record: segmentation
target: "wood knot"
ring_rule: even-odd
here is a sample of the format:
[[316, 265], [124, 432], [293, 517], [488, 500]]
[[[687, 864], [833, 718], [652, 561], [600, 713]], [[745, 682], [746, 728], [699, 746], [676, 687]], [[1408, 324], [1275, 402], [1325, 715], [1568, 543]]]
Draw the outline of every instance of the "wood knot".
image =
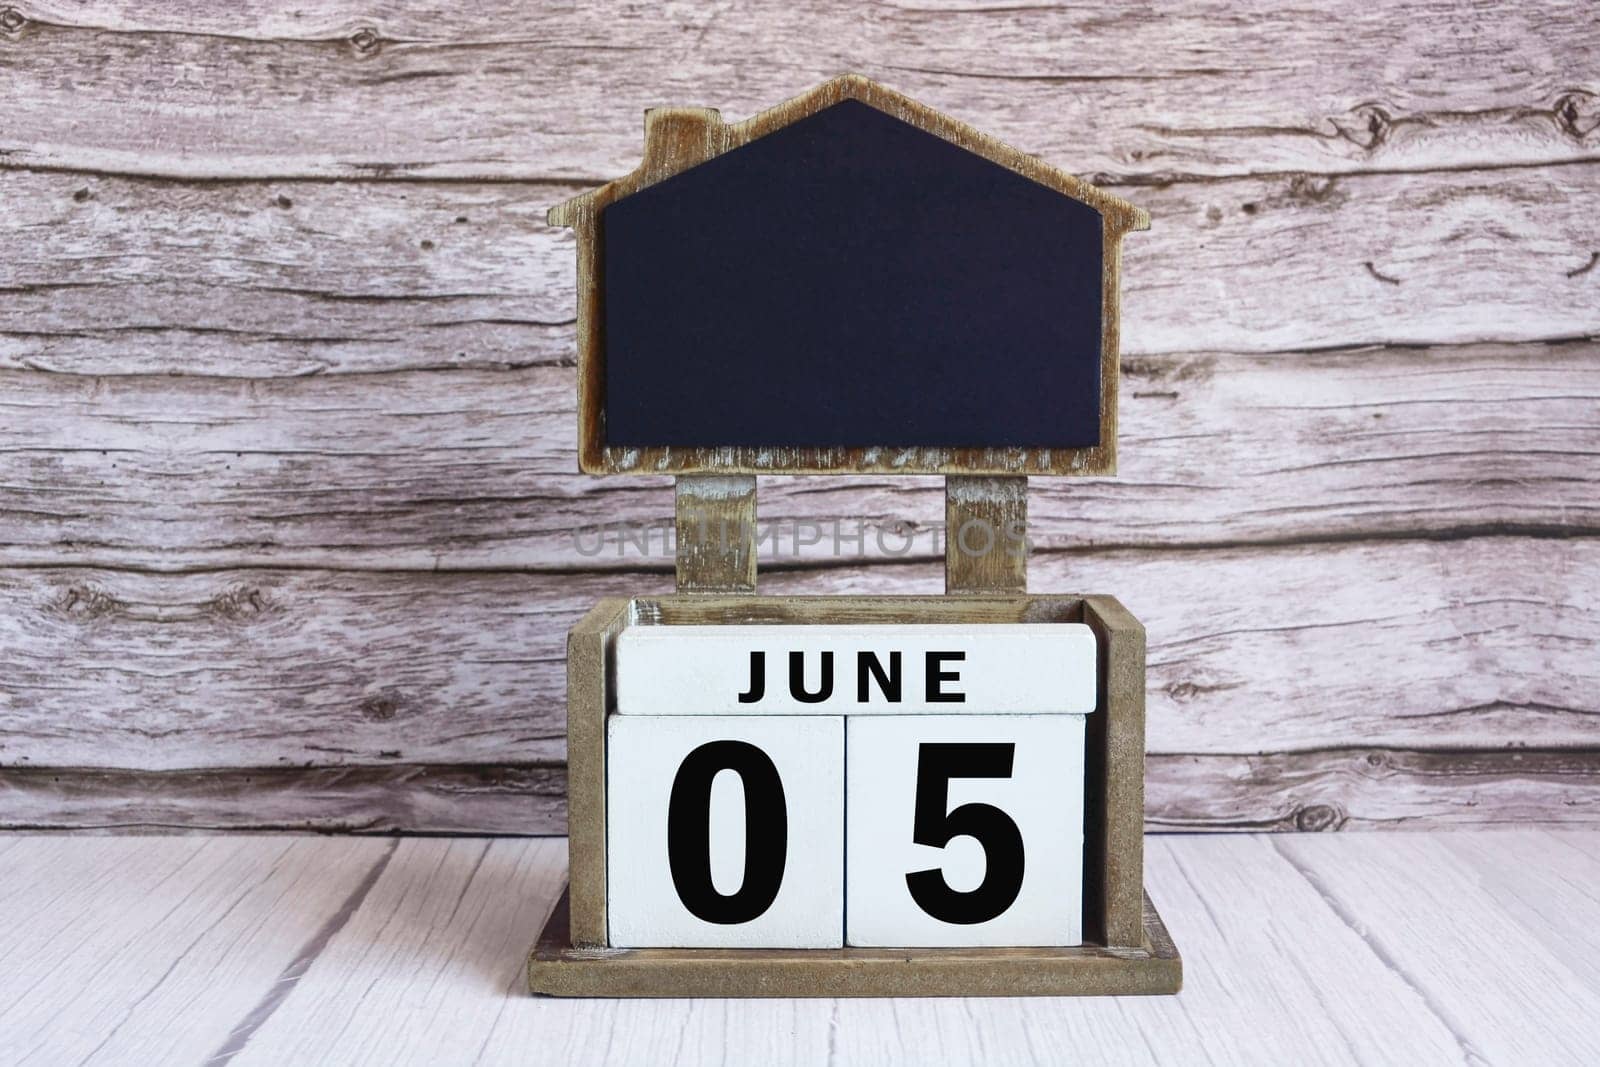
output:
[[1576, 140], [1582, 140], [1600, 126], [1600, 108], [1596, 102], [1596, 94], [1583, 90], [1571, 90], [1557, 99], [1552, 109], [1552, 114], [1557, 126], [1563, 134]]
[[1128, 357], [1123, 359], [1121, 368], [1124, 376], [1138, 378], [1153, 384], [1162, 383], [1205, 382], [1212, 378], [1216, 362], [1215, 357], [1199, 357], [1178, 359], [1171, 357]]
[[359, 712], [364, 719], [377, 722], [385, 722], [393, 720], [399, 713], [402, 703], [400, 695], [396, 691], [386, 690], [368, 696], [362, 700], [359, 706]]
[[277, 207], [286, 210], [293, 208], [293, 203], [292, 199], [285, 195], [280, 194], [276, 196], [274, 203]]
[[0, 7], [0, 30], [7, 34], [17, 34], [27, 25], [27, 18], [13, 6]]
[[349, 42], [356, 52], [363, 55], [373, 55], [381, 48], [382, 38], [374, 28], [368, 27], [363, 27], [350, 36]]
[[202, 605], [202, 614], [230, 620], [240, 620], [260, 615], [268, 606], [265, 598], [259, 589], [248, 587], [236, 587], [211, 598]]
[[93, 619], [115, 614], [123, 609], [125, 605], [115, 597], [103, 591], [86, 586], [69, 586], [58, 600], [55, 606], [61, 613], [80, 619]]
[[1325, 804], [1313, 804], [1300, 808], [1293, 817], [1296, 829], [1303, 832], [1318, 832], [1338, 830], [1344, 822], [1344, 815], [1336, 806]]
[[1394, 120], [1388, 111], [1375, 104], [1363, 104], [1351, 110], [1347, 119], [1334, 119], [1334, 124], [1340, 136], [1368, 152], [1373, 152], [1387, 141], [1394, 127]]
[[72, 199], [79, 204], [88, 201], [92, 196], [91, 190], [85, 186], [76, 190], [72, 195]]
[[1293, 201], [1312, 204], [1328, 204], [1335, 205], [1343, 202], [1345, 198], [1337, 183], [1337, 179], [1332, 177], [1322, 178], [1307, 174], [1296, 174], [1290, 177], [1286, 195]]

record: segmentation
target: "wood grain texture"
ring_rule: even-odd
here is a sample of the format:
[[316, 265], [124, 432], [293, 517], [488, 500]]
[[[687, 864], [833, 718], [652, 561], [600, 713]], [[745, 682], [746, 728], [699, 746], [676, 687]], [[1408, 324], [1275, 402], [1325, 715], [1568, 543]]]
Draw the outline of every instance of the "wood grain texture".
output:
[[[1161, 837], [1150, 846], [1151, 893], [1193, 962], [1179, 998], [1074, 998], [1041, 1005], [1021, 998], [950, 999], [568, 1001], [522, 996], [522, 950], [559, 896], [563, 873], [561, 841], [289, 841], [267, 837], [210, 839], [0, 837], [0, 900], [20, 919], [0, 930], [6, 1046], [45, 1062], [79, 1058], [110, 1034], [94, 1062], [196, 1062], [225, 1050], [238, 1066], [311, 1061], [409, 1063], [525, 1061], [530, 1048], [556, 1063], [825, 1063], [882, 1062], [1021, 1065], [1058, 1062], [1064, 1048], [1097, 1062], [1452, 1063], [1583, 1062], [1594, 1057], [1591, 933], [1600, 926], [1600, 839], [1593, 833], [1522, 832], [1487, 834]], [[92, 969], [95, 997], [71, 984]], [[120, 938], [83, 937], [116, 922]]]
[[1512, 922], [1570, 970], [1580, 984], [1594, 990], [1600, 977], [1599, 932], [1593, 928], [1567, 929], [1565, 916], [1582, 913], [1595, 895], [1590, 871], [1600, 854], [1587, 834], [1568, 832], [1486, 835], [1448, 834], [1440, 840], [1464, 874], [1476, 877], [1482, 893], [1511, 918]]
[[754, 476], [687, 476], [675, 478], [675, 561], [677, 590], [682, 593], [754, 592], [757, 580], [757, 485]]
[[[1600, 1032], [1590, 1023], [1574, 1025], [1573, 1020], [1594, 1018], [1600, 1010], [1600, 992], [1574, 970], [1570, 951], [1556, 950], [1529, 933], [1524, 913], [1510, 919], [1502, 902], [1505, 894], [1484, 884], [1481, 866], [1465, 862], [1445, 841], [1428, 835], [1390, 835], [1393, 845], [1375, 850], [1361, 836], [1344, 836], [1353, 846], [1333, 852], [1319, 837], [1274, 839], [1273, 846], [1310, 882], [1336, 912], [1394, 972], [1427, 989], [1429, 1013], [1451, 1029], [1467, 1058], [1487, 1062], [1517, 1061], [1586, 1062], [1600, 1054]], [[1450, 981], [1428, 981], [1423, 975], [1451, 975]], [[1596, 898], [1590, 892], [1580, 907], [1586, 912]], [[1461, 930], [1474, 931], [1470, 942], [1460, 938]], [[1559, 845], [1548, 843], [1544, 851], [1560, 852]], [[1437, 893], [1440, 885], [1451, 887], [1447, 895]], [[1592, 872], [1592, 855], [1582, 866]]]
[[1110, 948], [1090, 943], [1064, 947], [916, 948], [848, 946], [834, 949], [684, 948], [591, 949], [572, 945], [567, 933], [566, 899], [554, 910], [529, 960], [529, 990], [536, 995], [579, 998], [871, 998], [1127, 996], [1175, 995], [1181, 987], [1181, 960], [1155, 908], [1145, 901], [1146, 931], [1141, 946]]
[[[461, 575], [419, 583], [417, 575], [289, 571], [224, 572], [178, 577], [117, 572], [22, 570], [0, 579], [6, 597], [3, 707], [8, 728], [3, 751], [6, 764], [177, 770], [224, 766], [535, 762], [562, 754], [564, 692], [562, 635], [591, 604], [561, 597], [557, 576]], [[55, 750], [47, 757], [28, 738], [44, 742]]]
[[[71, 568], [0, 571], [10, 611], [0, 618], [6, 764], [167, 769], [318, 763], [536, 762], [561, 756], [562, 634], [596, 599], [670, 589], [670, 574], [414, 573], [256, 570], [167, 575]], [[1590, 746], [1595, 742], [1592, 584], [1600, 571], [1593, 539], [1479, 538], [1250, 547], [1158, 554], [1133, 551], [1040, 555], [1033, 566], [1035, 590], [1113, 589], [1150, 631], [1149, 744], [1153, 752], [1230, 752], [1289, 751], [1349, 743], [1419, 747]], [[931, 561], [917, 565], [772, 572], [768, 592], [938, 593], [941, 569]]]
[[1537, 748], [1518, 743], [1504, 747], [1420, 749], [1344, 746], [1287, 753], [1193, 754], [1151, 754], [1146, 761], [1146, 829], [1155, 831], [1252, 830], [1319, 832], [1380, 829], [1514, 828], [1533, 825], [1600, 827], [1600, 749], [1592, 741], [1565, 747]]
[[[401, 0], [291, 10], [268, 0], [225, 6], [30, 0], [0, 7], [0, 67], [9, 91], [0, 152], [0, 673], [5, 820], [21, 824], [553, 830], [563, 817], [548, 793], [562, 757], [558, 636], [600, 597], [669, 588], [667, 481], [615, 486], [575, 476], [572, 243], [544, 211], [636, 162], [644, 107], [699, 102], [737, 120], [845, 69], [866, 74], [1149, 209], [1157, 225], [1125, 249], [1120, 478], [1034, 485], [1035, 589], [1115, 592], [1151, 627], [1151, 824], [1178, 827], [1348, 827], [1593, 820], [1595, 454], [1600, 452], [1596, 213], [1600, 25], [1586, 4], [1402, 3], [1319, 11], [1195, 0], [1149, 12], [1076, 3], [668, 7], [432, 6]], [[814, 479], [762, 485], [764, 519], [861, 518], [864, 559], [834, 560], [827, 536], [762, 561], [776, 590], [937, 592], [937, 482]], [[646, 559], [571, 534], [610, 520], [659, 523]]]
[[369, 834], [416, 832], [522, 835], [563, 833], [567, 829], [567, 768], [560, 763], [520, 764], [502, 760], [476, 765], [455, 763], [233, 766], [170, 770], [134, 770], [92, 767], [0, 765], [0, 829], [126, 831], [278, 831]]
[[1022, 477], [946, 476], [944, 532], [945, 587], [946, 593], [1027, 592], [1028, 478]]
[[0, 1043], [10, 1063], [200, 1063], [227, 1045], [238, 1022], [249, 1019], [293, 983], [343, 907], [354, 911], [394, 845], [383, 842], [251, 837], [209, 838], [1, 837], [0, 897], [9, 917], [0, 945], [5, 964]]
[[[227, 767], [165, 772], [63, 767], [7, 767], [0, 770], [0, 795], [8, 821], [0, 829], [99, 830], [284, 830], [365, 834], [416, 831], [518, 835], [563, 833], [568, 825], [567, 768], [561, 764], [521, 765], [497, 763], [480, 766], [454, 764], [291, 768]], [[1441, 828], [1600, 827], [1600, 747], [1440, 750], [1389, 748], [1335, 748], [1286, 753], [1154, 753], [1146, 756], [1146, 831], [1325, 831]]]
[[[1375, 1063], [1398, 1057], [1412, 1062], [1457, 1063], [1463, 1060], [1450, 1029], [1427, 1010], [1431, 987], [1449, 975], [1431, 973], [1421, 988], [1374, 953], [1264, 836], [1232, 836], [1218, 840], [1217, 848], [1192, 847], [1193, 838], [1154, 838], [1148, 851], [1149, 876], [1161, 906], [1173, 914], [1174, 931], [1193, 961], [1186, 990], [1163, 1025], [1147, 1022], [1140, 1032], [1152, 1032], [1154, 1062], [1187, 1061], [1186, 1048], [1204, 1048], [1209, 1062], [1278, 1062]], [[1441, 879], [1437, 898], [1448, 900], [1456, 886]], [[1255, 1023], [1257, 1009], [1276, 1018], [1270, 1023]], [[1468, 942], [1472, 934], [1459, 929], [1455, 937]]]
[[[523, 991], [525, 951], [559, 892], [565, 875], [561, 840], [456, 840], [403, 840], [361, 906], [326, 943], [288, 1001], [256, 1027], [231, 1062], [238, 1066], [326, 1060], [330, 1062], [503, 1063], [526, 1062], [530, 1049], [544, 1055], [555, 1034], [566, 1030], [573, 1045], [598, 1058], [608, 1042], [602, 1030], [589, 1030], [579, 1014], [544, 1018], [548, 1033], [512, 1033], [519, 1005], [532, 1003]], [[368, 1010], [384, 1004], [405, 1006], [403, 1011]]]
[[1144, 884], [1144, 830], [1147, 717], [1146, 686], [1147, 634], [1139, 620], [1112, 596], [1085, 596], [1082, 620], [1093, 629], [1097, 643], [1097, 713], [1086, 717], [1085, 808], [1084, 856], [1086, 933], [1112, 946], [1138, 945], [1148, 934], [1149, 921], [1141, 902]]
[[[542, 222], [545, 209], [578, 190], [567, 183], [170, 182], [0, 168], [0, 231], [15, 248], [0, 266], [0, 365], [92, 374], [161, 373], [261, 377], [341, 371], [525, 367], [573, 360], [575, 242], [568, 232]], [[1367, 345], [1561, 340], [1600, 332], [1592, 257], [1600, 247], [1600, 221], [1585, 207], [1600, 178], [1600, 162], [1520, 169], [1330, 176], [1291, 174], [1150, 186], [1115, 186], [1160, 221], [1122, 248], [1123, 357], [1173, 353], [1298, 351]], [[637, 156], [638, 118], [625, 123]]]
[[[143, 376], [111, 379], [0, 371], [0, 459], [7, 513], [0, 525], [0, 559], [11, 565], [86, 564], [170, 570], [254, 565], [372, 569], [617, 569], [670, 561], [671, 483], [590, 479], [574, 473], [572, 371], [540, 366], [519, 371], [324, 375], [269, 382]], [[1030, 493], [1030, 533], [1038, 549], [1157, 548], [1528, 532], [1544, 536], [1590, 536], [1597, 530], [1595, 459], [1600, 443], [1600, 342], [1582, 341], [1554, 345], [1360, 349], [1294, 356], [1200, 354], [1124, 361], [1122, 474], [1115, 479], [1035, 480]], [[941, 551], [931, 532], [943, 508], [937, 479], [764, 479], [762, 565], [834, 561], [836, 517], [844, 558], [931, 559]]]
[[615, 702], [611, 689], [615, 678], [607, 663], [616, 635], [633, 620], [630, 601], [608, 598], [595, 606], [568, 632], [566, 669], [567, 777], [566, 799], [569, 881], [572, 902], [569, 925], [571, 943], [582, 946], [608, 944], [607, 845], [607, 716]]
[[[702, 104], [745, 116], [833, 75], [852, 70], [885, 82], [1025, 149], [1087, 173], [1165, 179], [1174, 175], [1460, 168], [1594, 158], [1598, 86], [1587, 58], [1600, 49], [1600, 32], [1582, 0], [1518, 9], [1483, 0], [1441, 7], [1411, 0], [1308, 13], [1263, 1], [1194, 0], [1177, 8], [1114, 10], [1087, 2], [984, 5], [962, 3], [857, 5], [835, 0], [768, 6], [613, 8], [600, 3], [530, 7], [501, 0], [461, 8], [391, 0], [341, 0], [307, 12], [263, 0], [200, 13], [183, 4], [101, 0], [87, 9], [61, 0], [29, 0], [0, 36], [16, 103], [0, 146], [10, 164], [184, 177], [494, 178], [599, 177], [623, 172], [638, 157], [635, 122], [645, 108], [668, 103]], [[143, 134], [154, 121], [166, 135], [154, 143]]]

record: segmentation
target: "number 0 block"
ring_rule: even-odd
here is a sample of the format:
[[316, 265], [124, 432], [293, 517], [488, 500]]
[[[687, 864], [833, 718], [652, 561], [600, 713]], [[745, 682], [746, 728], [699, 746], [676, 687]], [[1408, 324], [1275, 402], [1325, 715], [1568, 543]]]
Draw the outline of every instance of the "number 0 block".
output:
[[765, 948], [838, 948], [843, 944], [844, 865], [844, 721], [841, 717], [665, 716], [612, 716], [608, 719], [607, 818], [609, 941], [614, 948], [756, 947]]
[[850, 717], [847, 724], [847, 944], [862, 947], [1070, 946], [1082, 943], [1084, 717], [1077, 715], [962, 715], [948, 716]]

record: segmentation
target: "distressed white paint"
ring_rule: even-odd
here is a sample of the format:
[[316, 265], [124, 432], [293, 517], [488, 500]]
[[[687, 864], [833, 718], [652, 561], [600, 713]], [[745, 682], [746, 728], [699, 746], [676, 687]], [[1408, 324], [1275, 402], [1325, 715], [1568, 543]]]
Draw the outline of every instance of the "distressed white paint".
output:
[[[87, 374], [178, 373], [200, 377], [284, 379], [298, 374], [411, 370], [501, 372], [506, 384], [485, 415], [517, 405], [525, 415], [548, 412], [511, 388], [515, 372], [571, 359], [576, 272], [571, 234], [542, 224], [543, 210], [583, 189], [567, 183], [520, 186], [363, 182], [152, 183], [115, 176], [0, 171], [0, 193], [9, 205], [0, 233], [24, 243], [0, 265], [0, 286], [17, 289], [0, 312], [0, 366]], [[1600, 316], [1589, 296], [1600, 221], [1584, 208], [1600, 161], [1422, 174], [1288, 175], [1108, 187], [1148, 211], [1159, 224], [1123, 242], [1123, 356], [1312, 352], [1365, 345], [1559, 341], [1593, 336]], [[643, 133], [636, 113], [592, 120], [621, 132], [632, 148], [626, 164], [593, 177], [611, 179], [630, 170], [639, 159]], [[1045, 156], [1047, 162], [1073, 169], [1071, 159]]]
[[1600, 835], [1522, 833], [1333, 835], [1285, 840], [1257, 835], [1161, 836], [1147, 850], [1147, 885], [1186, 958], [1184, 992], [1165, 998], [846, 1000], [557, 1000], [527, 996], [525, 954], [565, 882], [562, 840], [341, 841], [240, 836], [224, 839], [0, 836], [0, 903], [12, 921], [0, 925], [0, 1043], [12, 1063], [203, 1063], [231, 1043], [234, 1067], [299, 1063], [519, 1063], [794, 1064], [844, 1063], [1034, 1064], [1060, 1062], [1064, 1049], [1086, 1063], [1450, 1064], [1595, 1061], [1594, 967], [1585, 953], [1600, 925]]
[[[10, 819], [35, 826], [287, 826], [560, 832], [564, 692], [563, 633], [599, 597], [671, 591], [671, 574], [413, 573], [246, 569], [174, 575], [100, 569], [0, 570], [0, 670], [11, 694], [0, 788]], [[1524, 537], [1448, 540], [1050, 553], [1031, 567], [1035, 590], [1113, 590], [1149, 629], [1149, 811], [1160, 826], [1215, 828], [1266, 825], [1351, 826], [1600, 822], [1593, 721], [1600, 541]], [[929, 564], [781, 572], [763, 577], [764, 593], [938, 593], [943, 571]], [[1504, 748], [1508, 735], [1524, 740], [1527, 750]]]
[[[779, 8], [530, 8], [498, 1], [447, 10], [394, 0], [297, 10], [258, 1], [201, 9], [164, 0], [12, 3], [0, 29], [9, 82], [0, 174], [0, 512], [3, 819], [17, 825], [558, 830], [562, 629], [596, 594], [667, 589], [640, 559], [578, 553], [573, 526], [671, 516], [665, 483], [584, 480], [572, 473], [572, 237], [540, 223], [546, 206], [638, 162], [643, 107], [704, 102], [737, 119], [847, 68], [863, 72], [1137, 201], [1157, 222], [1125, 246], [1120, 478], [1033, 483], [1034, 589], [1117, 593], [1151, 628], [1152, 812], [1166, 826], [1357, 825], [1595, 821], [1593, 559], [1596, 354], [1596, 320], [1596, 21], [1584, 0], [1522, 6], [1467, 0], [1449, 14], [1402, 0], [1317, 12], [1254, 0], [1110, 11], [1101, 3], [860, 6], [831, 0]], [[864, 516], [868, 546], [897, 519], [926, 524], [940, 513], [931, 482], [766, 481], [763, 517]], [[766, 590], [935, 592], [936, 569], [840, 565], [819, 544]]]
[[[369, 328], [417, 339], [376, 364], [285, 364], [279, 372], [327, 371], [278, 381], [239, 382], [174, 372], [223, 366], [251, 374], [242, 359], [267, 356], [267, 339], [238, 351], [220, 346], [220, 327], [177, 345], [198, 364], [165, 362], [159, 338], [109, 347], [118, 388], [97, 387], [100, 364], [69, 360], [84, 336], [120, 335], [119, 320], [71, 322], [71, 335], [27, 355], [58, 374], [0, 372], [0, 461], [15, 508], [0, 547], [6, 565], [251, 566], [408, 570], [612, 570], [670, 562], [671, 491], [666, 481], [601, 479], [575, 473], [575, 373], [569, 368], [419, 370], [386, 358], [436, 363], [490, 351], [487, 338], [431, 349], [443, 331], [398, 321], [366, 322], [343, 302], [326, 314], [276, 307], [262, 315], [326, 333]], [[1581, 533], [1595, 525], [1600, 488], [1590, 455], [1600, 444], [1592, 396], [1600, 394], [1600, 341], [1552, 346], [1487, 345], [1245, 356], [1208, 353], [1123, 359], [1118, 477], [1111, 479], [1032, 479], [1028, 515], [1036, 556], [1070, 548], [1078, 557], [1110, 544], [1159, 551], [1210, 545], [1410, 538], [1493, 527]], [[942, 482], [928, 478], [762, 478], [759, 521], [783, 536], [762, 546], [762, 565], [835, 565], [842, 561], [941, 558], [933, 530], [918, 524], [909, 539], [891, 528], [899, 520], [925, 524], [943, 518]], [[13, 295], [0, 308], [22, 330], [35, 326], [15, 309], [35, 298]], [[655, 522], [646, 554], [622, 534]], [[54, 293], [35, 310], [65, 316]], [[498, 359], [532, 344], [519, 338]], [[330, 361], [339, 345], [316, 347]]]
[[[1431, 7], [1391, 0], [1364, 7], [1289, 8], [1266, 0], [1194, 0], [1158, 9], [1073, 2], [1038, 5], [941, 4], [863, 9], [844, 0], [717, 9], [662, 4], [625, 15], [599, 0], [547, 8], [500, 0], [441, 9], [415, 3], [346, 0], [301, 10], [262, 0], [201, 10], [170, 0], [99, 0], [88, 9], [66, 0], [18, 5], [26, 19], [7, 42], [17, 105], [0, 146], [19, 165], [189, 177], [486, 178], [594, 177], [622, 173], [636, 162], [642, 111], [663, 104], [700, 104], [741, 118], [844, 70], [876, 77], [1011, 143], [1079, 171], [1146, 178], [1476, 168], [1586, 159], [1595, 111], [1585, 59], [1600, 49], [1600, 37], [1582, 0], [1519, 6], [1476, 0], [1453, 4], [1442, 29]], [[93, 65], [94, 85], [54, 77], [55, 63]], [[152, 137], [151, 103], [181, 110]], [[1382, 28], [1384, 48], [1372, 48], [1374, 27]]]
[[1096, 705], [1096, 638], [1084, 623], [969, 626], [930, 624], [882, 625], [673, 625], [628, 627], [615, 642], [617, 713], [639, 715], [1085, 713]]
[[268, 836], [128, 838], [0, 836], [0, 1023], [0, 1058], [13, 1065], [162, 1063], [198, 1065], [230, 1045], [241, 1028], [272, 1013], [328, 939], [356, 909], [395, 846], [390, 841]]
[[[1370, 948], [1398, 973], [1427, 984], [1430, 1011], [1460, 1036], [1467, 1059], [1490, 1063], [1592, 1063], [1600, 1060], [1600, 993], [1581, 948], [1593, 923], [1574, 919], [1592, 914], [1597, 886], [1595, 852], [1572, 857], [1558, 840], [1513, 838], [1501, 849], [1490, 840], [1471, 842], [1472, 849], [1451, 848], [1452, 838], [1403, 834], [1384, 846], [1360, 834], [1338, 849], [1318, 835], [1294, 835], [1272, 844], [1317, 890], [1329, 908], [1359, 932]], [[1531, 908], [1512, 887], [1549, 896], [1557, 893], [1575, 911], [1552, 932], [1549, 905]], [[1539, 884], [1564, 872], [1581, 872], [1579, 882], [1545, 890]], [[1567, 1020], [1590, 1019], [1586, 1026], [1572, 1028]]]
[[[837, 717], [678, 717], [613, 715], [607, 730], [607, 910], [612, 947], [755, 947], [824, 948], [842, 945], [844, 885], [844, 721]], [[685, 757], [705, 743], [722, 740], [744, 741], [765, 753], [778, 773], [784, 796], [787, 848], [781, 883], [769, 906], [757, 917], [735, 924], [710, 923], [690, 911], [675, 886], [669, 856], [667, 826], [671, 793]], [[727, 771], [712, 779], [709, 865], [714, 887], [724, 896], [738, 891], [743, 881], [746, 814], [744, 791]], [[771, 825], [776, 813], [762, 808], [754, 818], [755, 828]]]
[[[847, 944], [864, 946], [1011, 946], [1076, 945], [1082, 939], [1084, 716], [1055, 716], [976, 716], [852, 717], [847, 720]], [[1024, 860], [1020, 891], [1008, 908], [989, 920], [965, 925], [941, 921], [917, 905], [907, 884], [907, 873], [939, 868], [952, 891], [971, 892], [985, 880], [988, 860], [983, 846], [971, 836], [959, 836], [942, 848], [913, 841], [921, 745], [930, 743], [1000, 744], [1013, 746], [1010, 777], [954, 777], [948, 780], [946, 814], [968, 803], [996, 807], [1020, 831]]]

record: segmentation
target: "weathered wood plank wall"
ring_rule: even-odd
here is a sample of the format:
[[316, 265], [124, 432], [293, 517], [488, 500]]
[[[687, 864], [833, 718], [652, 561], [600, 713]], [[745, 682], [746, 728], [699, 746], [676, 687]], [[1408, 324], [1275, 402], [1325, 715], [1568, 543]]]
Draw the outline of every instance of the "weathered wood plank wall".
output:
[[[1596, 465], [1600, 434], [1600, 15], [1591, 4], [1379, 3], [1315, 13], [1263, 2], [1199, 2], [1125, 13], [1088, 3], [863, 5], [835, 0], [735, 6], [396, 2], [215, 4], [0, 2], [0, 756], [0, 823], [10, 826], [196, 826], [551, 832], [562, 827], [562, 634], [595, 597], [670, 588], [671, 563], [572, 532], [607, 522], [671, 522], [666, 479], [587, 480], [574, 472], [573, 244], [541, 220], [547, 206], [634, 165], [645, 106], [707, 103], [739, 118], [843, 70], [860, 70], [1148, 207], [1155, 227], [1127, 242], [1121, 477], [1034, 483], [1035, 589], [1116, 592], [1150, 628], [1151, 826], [1304, 828], [1600, 820], [1600, 560]], [[865, 546], [835, 557], [830, 534], [765, 566], [771, 591], [937, 591], [942, 493], [933, 480], [769, 479], [762, 484], [763, 519], [843, 519]]]

